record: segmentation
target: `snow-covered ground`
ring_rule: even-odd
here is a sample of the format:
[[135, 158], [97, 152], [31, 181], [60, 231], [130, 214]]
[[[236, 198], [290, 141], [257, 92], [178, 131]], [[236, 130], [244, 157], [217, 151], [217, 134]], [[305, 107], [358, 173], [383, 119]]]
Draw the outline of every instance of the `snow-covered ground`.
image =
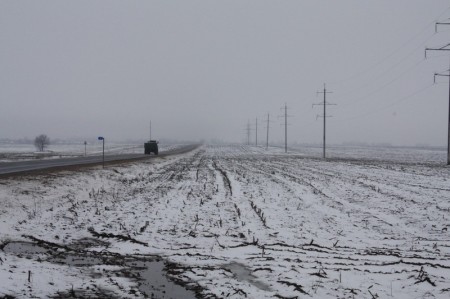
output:
[[[141, 278], [123, 274], [133, 267], [126, 263], [111, 262], [112, 258], [144, 258], [155, 255], [164, 258], [169, 277], [194, 288], [204, 298], [450, 298], [450, 168], [434, 162], [414, 163], [415, 159], [391, 162], [380, 159], [362, 160], [309, 158], [299, 151], [286, 154], [278, 148], [268, 149], [240, 146], [204, 146], [190, 153], [132, 163], [126, 166], [94, 167], [77, 172], [66, 172], [0, 180], [0, 296], [8, 295], [21, 298], [53, 296], [78, 292], [93, 297], [99, 293], [134, 298], [152, 295], [140, 288]], [[27, 241], [42, 246], [26, 253], [7, 244], [18, 246], [17, 241]], [[75, 256], [92, 260], [78, 267], [69, 258]]]
[[[442, 164], [447, 162], [447, 149], [443, 147], [392, 147], [370, 146], [330, 145], [332, 146], [327, 146], [327, 157], [343, 159], [355, 159], [374, 160], [382, 162], [404, 162], [421, 164], [422, 163], [427, 163]], [[323, 149], [322, 146], [295, 146], [289, 150], [300, 153], [306, 156], [313, 157], [322, 157], [323, 153]]]

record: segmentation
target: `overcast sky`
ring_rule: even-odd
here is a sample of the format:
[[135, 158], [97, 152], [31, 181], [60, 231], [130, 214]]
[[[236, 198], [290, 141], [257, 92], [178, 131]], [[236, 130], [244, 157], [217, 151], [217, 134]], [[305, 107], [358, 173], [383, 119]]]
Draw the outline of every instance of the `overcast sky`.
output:
[[450, 41], [450, 26], [440, 26], [435, 34], [434, 21], [450, 21], [450, 3], [446, 0], [388, 0], [366, 1], [359, 0], [245, 1], [2, 1], [0, 8], [0, 138], [34, 138], [37, 134], [45, 133], [51, 138], [90, 138], [102, 135], [110, 139], [147, 138], [151, 119], [155, 138], [208, 140], [213, 138], [233, 142], [246, 141], [246, 124], [258, 118], [260, 142], [265, 140], [265, 128], [261, 125], [269, 112], [271, 117], [270, 139], [282, 141], [284, 134], [280, 109], [286, 102], [290, 116], [288, 130], [289, 142], [321, 143], [322, 137], [322, 119], [315, 120], [317, 115], [322, 113], [322, 106], [311, 106], [324, 100], [317, 94], [327, 82], [327, 100], [338, 105], [326, 107], [332, 118], [327, 119], [327, 142], [334, 143], [354, 141], [374, 143], [386, 142], [398, 145], [447, 145], [448, 99], [448, 77], [437, 77], [438, 84], [433, 85], [433, 72], [445, 72], [449, 69], [450, 51], [430, 52], [424, 60], [424, 47], [441, 47]]

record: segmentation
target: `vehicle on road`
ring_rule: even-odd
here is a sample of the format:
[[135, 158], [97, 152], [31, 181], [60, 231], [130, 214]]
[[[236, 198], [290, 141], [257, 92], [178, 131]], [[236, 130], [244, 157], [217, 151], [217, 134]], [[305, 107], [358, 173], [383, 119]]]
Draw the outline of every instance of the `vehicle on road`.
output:
[[144, 145], [145, 149], [145, 154], [148, 155], [153, 152], [156, 155], [158, 155], [158, 141], [154, 140], [150, 140], [150, 141], [145, 143]]

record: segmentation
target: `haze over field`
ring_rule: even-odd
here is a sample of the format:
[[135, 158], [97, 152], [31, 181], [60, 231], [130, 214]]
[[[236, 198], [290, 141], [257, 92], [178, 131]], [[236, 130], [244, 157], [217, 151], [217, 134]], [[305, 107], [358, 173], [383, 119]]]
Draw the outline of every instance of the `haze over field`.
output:
[[[271, 140], [282, 140], [284, 132], [280, 125], [281, 106], [287, 103], [291, 115], [289, 133], [291, 142], [319, 143], [322, 139], [322, 122], [315, 117], [322, 112], [320, 107], [312, 108], [312, 104], [322, 101], [315, 93], [321, 90], [325, 81], [331, 93], [327, 99], [338, 106], [329, 106], [330, 115], [328, 141], [333, 144], [350, 141], [370, 142], [387, 142], [398, 145], [430, 144], [443, 146], [447, 141], [448, 99], [448, 79], [441, 76], [433, 86], [433, 73], [448, 71], [449, 54], [441, 52], [429, 52], [425, 61], [424, 47], [440, 47], [449, 43], [450, 26], [433, 27], [436, 21], [446, 22], [450, 17], [450, 4], [445, 0], [354, 1], [257, 1], [160, 1], [138, 2], [110, 1], [0, 1], [0, 138], [33, 138], [41, 132], [55, 138], [95, 137], [101, 135], [116, 139], [148, 138], [148, 120], [152, 120], [154, 137], [174, 139], [217, 139], [233, 142], [245, 141], [245, 125], [258, 117], [260, 124], [269, 112], [274, 121], [271, 125]], [[260, 126], [261, 140], [266, 139]]]

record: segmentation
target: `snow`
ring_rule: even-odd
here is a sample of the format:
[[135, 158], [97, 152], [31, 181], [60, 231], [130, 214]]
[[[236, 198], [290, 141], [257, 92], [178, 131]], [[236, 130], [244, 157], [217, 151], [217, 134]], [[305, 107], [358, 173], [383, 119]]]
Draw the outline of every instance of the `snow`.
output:
[[[382, 157], [400, 157], [399, 149], [384, 149], [377, 157], [373, 151], [371, 159], [321, 159], [309, 156], [300, 150], [284, 154], [282, 149], [239, 146], [205, 146], [187, 154], [154, 159], [106, 168], [92, 167], [76, 172], [62, 172], [0, 180], [0, 245], [12, 241], [29, 241], [31, 237], [69, 247], [82, 238], [93, 238], [92, 232], [128, 236], [136, 242], [115, 237], [101, 239], [106, 242], [87, 248], [88, 252], [141, 256], [159, 255], [172, 264], [170, 276], [191, 286], [201, 286], [201, 297], [212, 296], [234, 298], [310, 297], [315, 298], [427, 298], [449, 298], [450, 291], [450, 168], [439, 164], [434, 156], [420, 160], [426, 153], [419, 151], [415, 160], [413, 150], [407, 151], [402, 159], [386, 159]], [[109, 265], [79, 267], [54, 263], [45, 254], [28, 256], [0, 250], [0, 296], [9, 295], [22, 298], [53, 296], [56, 292], [100, 287], [121, 297], [130, 297], [129, 289], [138, 289], [138, 281], [126, 277], [101, 275]], [[28, 270], [33, 273], [31, 283], [27, 281]]]

